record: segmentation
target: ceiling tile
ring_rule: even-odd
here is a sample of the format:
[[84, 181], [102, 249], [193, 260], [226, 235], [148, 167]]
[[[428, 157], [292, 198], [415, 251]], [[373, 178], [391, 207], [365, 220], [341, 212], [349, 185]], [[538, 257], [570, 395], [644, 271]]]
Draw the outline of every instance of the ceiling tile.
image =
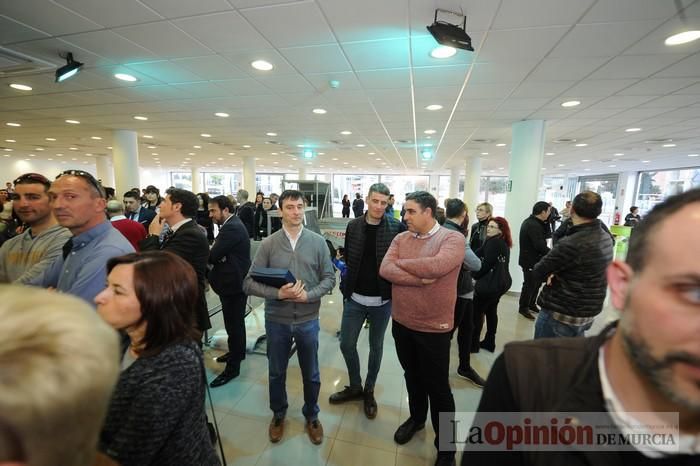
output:
[[[660, 2], [656, 0], [616, 0], [614, 1], [608, 1], [596, 2], [594, 6], [582, 19], [582, 23], [601, 23], [617, 21], [630, 21], [661, 20], [669, 18], [676, 13], [676, 2]], [[691, 3], [691, 0], [679, 0], [682, 5], [687, 5]]]
[[533, 69], [537, 63], [536, 61], [512, 61], [508, 62], [475, 63], [473, 66], [472, 76], [470, 78], [470, 83], [478, 84], [485, 83], [518, 82], [525, 78]]
[[0, 16], [0, 44], [5, 44], [40, 39], [49, 36], [47, 34], [19, 23], [3, 16]]
[[244, 10], [242, 13], [260, 33], [264, 35], [268, 41], [278, 48], [326, 44], [336, 42], [335, 38], [318, 7], [315, 2], [304, 2], [272, 6], [261, 8]]
[[424, 67], [414, 69], [413, 77], [414, 81], [414, 86], [417, 88], [429, 87], [446, 86], [450, 85], [461, 86], [464, 82], [469, 66], [470, 65], [456, 65], [454, 66], [446, 66]]
[[518, 0], [503, 0], [493, 25], [493, 29], [508, 29], [551, 26], [571, 25], [596, 1], [592, 0], [529, 0], [525, 2]]
[[203, 77], [190, 71], [184, 67], [179, 66], [173, 62], [163, 60], [163, 61], [146, 62], [128, 65], [128, 67], [159, 81], [170, 84], [175, 83], [193, 82], [205, 80]]
[[383, 0], [379, 2], [363, 0], [350, 1], [342, 0], [318, 0], [319, 7], [327, 18], [337, 38], [341, 42], [372, 40], [408, 37], [406, 27], [408, 15], [408, 2], [404, 0]]
[[141, 23], [163, 19], [156, 13], [136, 0], [122, 0], [111, 2], [102, 2], [91, 0], [54, 0], [55, 2], [84, 17], [92, 21], [105, 27], [114, 27], [129, 24]]
[[208, 0], [186, 1], [178, 2], [170, 0], [139, 0], [143, 3], [147, 5], [164, 17], [172, 19], [180, 17], [226, 11], [232, 9], [231, 5], [225, 0]]
[[543, 59], [569, 29], [565, 27], [549, 27], [547, 28], [533, 28], [525, 30], [502, 30], [489, 32], [481, 49], [478, 56], [478, 61], [507, 62], [515, 57], [529, 59]]
[[338, 44], [329, 44], [325, 45], [306, 47], [301, 47], [281, 49], [280, 52], [297, 70], [303, 74], [320, 73], [341, 72], [350, 71], [350, 66]]
[[548, 81], [556, 80], [569, 81], [574, 80], [578, 81], [588, 76], [607, 61], [608, 57], [567, 57], [563, 58], [545, 58], [528, 78], [533, 80]]
[[407, 38], [366, 42], [343, 43], [342, 46], [350, 62], [354, 69], [360, 71], [409, 67], [409, 51]]
[[691, 85], [699, 80], [696, 78], [651, 78], [642, 81], [619, 92], [619, 94], [625, 95], [648, 96], [659, 96], [675, 92], [683, 88]]
[[[580, 24], [574, 27], [552, 51], [549, 57], [554, 58], [577, 57], [613, 57], [632, 45], [659, 25], [659, 21], [639, 21], [637, 22], [610, 22], [595, 24]], [[526, 45], [528, 41], [523, 41]]]
[[653, 55], [641, 56], [623, 55], [614, 58], [592, 74], [590, 79], [613, 79], [636, 78], [645, 78], [665, 68], [674, 62], [678, 61], [678, 57], [673, 55]]
[[170, 60], [178, 66], [188, 70], [193, 73], [203, 77], [208, 80], [218, 80], [248, 77], [240, 69], [222, 57], [217, 55], [210, 55], [201, 57], [185, 58]]
[[61, 35], [87, 31], [91, 30], [102, 29], [101, 25], [68, 10], [54, 3], [43, 0], [24, 0], [20, 1], [10, 0], [3, 0], [0, 4], [0, 10], [4, 16], [51, 35]]
[[410, 86], [410, 79], [409, 70], [407, 69], [370, 71], [357, 72], [357, 76], [364, 89], [386, 89], [408, 87]]
[[199, 56], [212, 54], [212, 51], [179, 29], [174, 26], [169, 22], [163, 21], [159, 22], [119, 28], [112, 30], [125, 38], [152, 52], [155, 55], [164, 58], [173, 58]]
[[187, 32], [214, 51], [234, 53], [252, 50], [264, 49], [270, 46], [267, 40], [259, 33], [237, 12], [220, 13], [186, 18], [174, 20], [173, 23]]
[[103, 31], [90, 32], [66, 36], [61, 39], [107, 59], [113, 63], [131, 63], [155, 58], [156, 56], [151, 52], [145, 49], [117, 34], [108, 30], [101, 30]]

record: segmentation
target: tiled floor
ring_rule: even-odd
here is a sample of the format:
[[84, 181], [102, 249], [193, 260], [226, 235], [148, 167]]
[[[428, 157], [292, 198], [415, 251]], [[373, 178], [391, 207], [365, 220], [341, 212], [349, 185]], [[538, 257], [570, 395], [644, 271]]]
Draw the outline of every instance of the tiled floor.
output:
[[[325, 438], [321, 445], [312, 445], [305, 433], [301, 407], [303, 403], [301, 378], [296, 355], [290, 360], [287, 383], [289, 406], [284, 437], [278, 444], [269, 443], [267, 431], [271, 415], [268, 404], [267, 363], [265, 355], [249, 354], [242, 365], [240, 376], [224, 386], [211, 390], [216, 417], [220, 428], [225, 455], [229, 465], [286, 466], [291, 464], [309, 466], [321, 465], [336, 466], [354, 465], [371, 466], [410, 466], [433, 465], [435, 457], [432, 428], [429, 424], [406, 445], [400, 446], [393, 441], [394, 430], [408, 417], [406, 388], [389, 328], [386, 333], [382, 366], [375, 390], [379, 409], [377, 419], [367, 420], [360, 401], [341, 405], [330, 405], [327, 397], [347, 384], [347, 374], [336, 334], [339, 329], [342, 301], [336, 289], [333, 294], [322, 299], [319, 355], [321, 371], [320, 419], [323, 425]], [[533, 338], [533, 323], [517, 315], [517, 297], [505, 296], [500, 303], [496, 353], [481, 352], [472, 356], [472, 366], [485, 377], [505, 342]], [[474, 411], [477, 406], [482, 391], [456, 375], [457, 350], [453, 340], [450, 381], [458, 411]], [[205, 355], [210, 381], [224, 368], [213, 359], [223, 352], [207, 348]], [[358, 348], [364, 377], [368, 351], [368, 330], [363, 330], [360, 335]], [[606, 322], [614, 317], [614, 312], [606, 307], [604, 314], [596, 320], [592, 332], [599, 330]], [[213, 332], [224, 327], [220, 312], [212, 319]], [[208, 295], [210, 306], [218, 302], [216, 295]]]

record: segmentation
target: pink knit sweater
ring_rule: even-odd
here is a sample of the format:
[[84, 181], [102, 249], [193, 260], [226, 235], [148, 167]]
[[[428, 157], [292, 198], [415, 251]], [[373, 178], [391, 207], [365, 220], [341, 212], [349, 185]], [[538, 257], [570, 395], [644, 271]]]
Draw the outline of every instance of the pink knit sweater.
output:
[[[380, 275], [392, 283], [392, 318], [412, 330], [435, 333], [448, 332], [453, 328], [458, 276], [465, 252], [465, 238], [460, 233], [442, 227], [431, 237], [416, 238], [415, 233], [405, 232], [395, 237], [381, 264]], [[421, 279], [437, 279], [432, 284], [423, 285]]]

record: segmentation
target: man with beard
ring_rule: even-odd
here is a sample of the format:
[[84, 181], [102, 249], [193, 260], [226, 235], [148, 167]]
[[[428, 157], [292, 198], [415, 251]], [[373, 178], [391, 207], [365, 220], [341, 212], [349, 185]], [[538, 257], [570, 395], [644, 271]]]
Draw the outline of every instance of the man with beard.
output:
[[27, 284], [34, 278], [40, 275], [57, 259], [61, 257], [63, 246], [71, 236], [70, 231], [58, 224], [52, 213], [50, 199], [48, 191], [51, 185], [50, 181], [42, 175], [35, 173], [28, 173], [18, 177], [14, 182], [15, 187], [11, 194], [15, 213], [25, 226], [23, 233], [12, 238], [4, 243], [0, 249], [0, 283], [7, 282], [13, 282], [19, 284]]
[[[670, 198], [655, 207], [636, 229], [632, 237], [626, 262], [616, 261], [607, 266], [607, 275], [613, 305], [622, 311], [620, 320], [609, 325], [596, 337], [561, 338], [509, 343], [494, 364], [481, 399], [475, 422], [484, 426], [492, 412], [594, 412], [608, 416], [607, 425], [612, 425], [619, 434], [656, 434], [653, 425], [667, 424], [661, 413], [678, 413], [680, 432], [673, 445], [645, 443], [641, 449], [633, 447], [611, 453], [573, 448], [558, 452], [520, 451], [479, 452], [467, 445], [461, 465], [487, 463], [533, 465], [545, 464], [610, 465], [635, 464], [700, 465], [700, 265], [700, 244], [697, 240], [697, 232], [700, 227], [700, 188]], [[644, 420], [638, 418], [641, 412], [647, 416]]]

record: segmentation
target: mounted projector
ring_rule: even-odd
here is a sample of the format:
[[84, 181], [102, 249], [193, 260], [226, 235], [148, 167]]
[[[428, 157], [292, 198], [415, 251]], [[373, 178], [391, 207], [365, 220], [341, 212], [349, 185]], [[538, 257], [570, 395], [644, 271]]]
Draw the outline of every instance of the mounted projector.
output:
[[66, 56], [67, 64], [57, 69], [55, 73], [55, 82], [62, 82], [70, 78], [79, 72], [81, 67], [83, 66], [83, 63], [78, 62], [74, 61], [72, 53], [68, 52]]
[[[442, 45], [466, 50], [474, 52], [472, 45], [470, 36], [466, 32], [466, 15], [442, 9], [436, 9], [435, 14], [434, 23], [426, 27], [437, 42]], [[463, 24], [461, 28], [458, 24], [453, 24], [443, 21], [438, 21], [438, 13], [448, 13], [463, 18]]]

